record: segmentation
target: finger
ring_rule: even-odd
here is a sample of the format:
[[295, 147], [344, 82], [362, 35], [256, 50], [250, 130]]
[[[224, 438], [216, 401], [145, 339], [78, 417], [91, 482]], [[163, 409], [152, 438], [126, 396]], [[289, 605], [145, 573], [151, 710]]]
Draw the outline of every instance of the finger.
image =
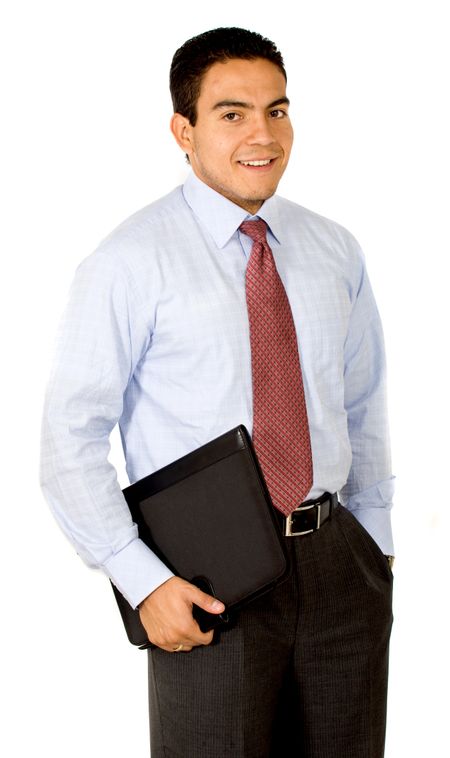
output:
[[225, 609], [225, 605], [219, 600], [195, 587], [193, 584], [191, 589], [190, 598], [193, 603], [209, 613], [217, 614], [222, 613]]
[[193, 649], [193, 645], [187, 643], [182, 645], [182, 647], [180, 647], [180, 645], [173, 646], [169, 646], [165, 645], [159, 647], [166, 652], [173, 653], [189, 652]]
[[203, 634], [204, 640], [202, 643], [203, 645], [207, 645], [211, 644], [212, 641], [214, 636], [214, 632], [213, 631], [209, 631], [209, 632]]
[[196, 620], [191, 616], [189, 625], [175, 631], [173, 639], [174, 639], [173, 647], [176, 648], [178, 644], [182, 643], [184, 647], [206, 646], [210, 644], [214, 637], [214, 631], [211, 630], [203, 632], [200, 628]]

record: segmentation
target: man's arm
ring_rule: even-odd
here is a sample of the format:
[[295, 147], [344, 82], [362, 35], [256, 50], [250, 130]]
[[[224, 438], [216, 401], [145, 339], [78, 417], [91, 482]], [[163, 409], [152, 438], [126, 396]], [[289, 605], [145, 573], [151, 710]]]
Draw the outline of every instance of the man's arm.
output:
[[108, 461], [110, 433], [121, 416], [124, 393], [131, 375], [150, 338], [128, 273], [113, 254], [97, 251], [78, 266], [68, 303], [58, 334], [56, 355], [46, 395], [42, 425], [41, 466], [41, 482], [44, 494], [59, 524], [88, 566], [101, 567], [134, 607], [154, 589], [173, 575], [139, 538], [117, 479], [116, 471]]
[[382, 326], [360, 248], [357, 246], [359, 264], [353, 292], [353, 304], [345, 347], [345, 406], [347, 414], [348, 430], [352, 451], [352, 463], [347, 483], [340, 493], [342, 502], [358, 519], [371, 535], [386, 555], [394, 555], [390, 515], [395, 482], [391, 469], [390, 447], [386, 395], [386, 376], [385, 353]]
[[[147, 612], [152, 607], [159, 613], [155, 597], [164, 608], [173, 605], [172, 595], [182, 596], [182, 601], [174, 604], [185, 617], [182, 629], [168, 630], [167, 611], [164, 622], [154, 621], [154, 629], [165, 628], [158, 638], [170, 643], [171, 637], [196, 640], [195, 645], [210, 641], [209, 635], [203, 635], [192, 618], [191, 607], [193, 602], [212, 612], [220, 612], [211, 607], [213, 599], [188, 583], [174, 578], [172, 573], [140, 539], [118, 482], [116, 470], [108, 461], [110, 434], [122, 414], [124, 393], [138, 363], [150, 344], [151, 328], [132, 278], [123, 261], [117, 258], [113, 250], [102, 250], [88, 257], [78, 268], [71, 290], [68, 305], [59, 331], [56, 358], [47, 390], [42, 423], [41, 482], [44, 494], [59, 524], [88, 566], [102, 568], [134, 608], [143, 601]], [[151, 627], [152, 614], [141, 610], [146, 629]]]

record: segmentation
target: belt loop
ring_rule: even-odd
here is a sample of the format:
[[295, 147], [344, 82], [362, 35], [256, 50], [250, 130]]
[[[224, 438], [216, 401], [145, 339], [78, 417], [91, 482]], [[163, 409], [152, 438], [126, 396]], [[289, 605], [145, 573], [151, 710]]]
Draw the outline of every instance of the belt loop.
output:
[[337, 492], [336, 492], [331, 495], [330, 501], [330, 508], [329, 519], [331, 520], [333, 517], [333, 513], [339, 502]]

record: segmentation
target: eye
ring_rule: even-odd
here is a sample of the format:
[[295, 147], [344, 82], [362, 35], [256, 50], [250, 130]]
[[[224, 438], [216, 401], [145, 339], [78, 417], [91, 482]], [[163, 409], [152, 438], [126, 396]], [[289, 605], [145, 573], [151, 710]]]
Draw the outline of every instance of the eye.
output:
[[231, 122], [239, 120], [240, 117], [239, 114], [238, 114], [234, 112], [229, 112], [225, 114], [223, 118], [228, 121]]
[[275, 119], [278, 119], [283, 118], [287, 116], [287, 112], [281, 109], [276, 109], [270, 112], [270, 116]]

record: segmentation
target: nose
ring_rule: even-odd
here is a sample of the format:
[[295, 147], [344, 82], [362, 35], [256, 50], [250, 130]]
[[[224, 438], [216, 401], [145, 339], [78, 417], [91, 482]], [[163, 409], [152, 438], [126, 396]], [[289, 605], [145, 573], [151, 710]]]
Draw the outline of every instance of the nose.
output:
[[269, 145], [275, 141], [274, 135], [272, 129], [272, 124], [270, 119], [266, 113], [253, 113], [249, 123], [249, 129], [247, 137], [247, 142], [250, 144]]

